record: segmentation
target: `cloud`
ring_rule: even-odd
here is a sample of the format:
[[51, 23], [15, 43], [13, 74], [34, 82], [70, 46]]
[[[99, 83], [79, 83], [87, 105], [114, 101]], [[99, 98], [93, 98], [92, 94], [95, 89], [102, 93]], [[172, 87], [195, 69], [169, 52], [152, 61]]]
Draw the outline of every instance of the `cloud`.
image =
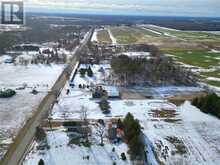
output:
[[220, 5], [219, 0], [160, 0], [104, 0], [47, 0], [25, 0], [26, 7], [29, 11], [33, 9], [41, 11], [48, 11], [71, 12], [90, 12], [106, 14], [105, 13], [119, 14], [154, 15], [172, 15], [195, 16], [220, 16], [220, 11], [219, 13]]

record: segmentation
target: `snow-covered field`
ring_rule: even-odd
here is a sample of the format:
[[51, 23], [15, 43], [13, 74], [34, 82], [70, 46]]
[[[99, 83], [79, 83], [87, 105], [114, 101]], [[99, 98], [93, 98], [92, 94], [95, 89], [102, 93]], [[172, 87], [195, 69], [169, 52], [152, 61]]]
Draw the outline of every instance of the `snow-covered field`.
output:
[[[68, 133], [61, 129], [51, 132], [47, 132], [47, 136], [48, 144], [51, 148], [48, 150], [38, 150], [35, 148], [39, 145], [35, 142], [31, 151], [28, 155], [23, 163], [25, 165], [34, 165], [38, 163], [40, 159], [43, 159], [46, 165], [76, 165], [74, 164], [82, 165], [86, 164], [91, 165], [112, 165], [114, 161], [117, 164], [124, 165], [131, 164], [130, 160], [122, 161], [120, 157], [122, 152], [126, 153], [128, 149], [126, 144], [122, 143], [116, 144], [112, 144], [108, 142], [107, 138], [104, 139], [105, 146], [100, 146], [98, 137], [94, 134], [91, 138], [92, 143], [91, 147], [87, 147], [75, 145], [69, 145], [70, 138], [68, 137]], [[115, 152], [112, 151], [113, 148], [115, 148]], [[89, 159], [85, 158], [89, 155]]]
[[149, 30], [149, 31], [158, 35], [162, 35], [163, 34], [159, 32], [148, 28], [144, 27], [144, 29]]
[[[91, 94], [88, 92], [79, 91], [73, 88], [71, 96], [60, 99], [58, 104], [54, 107], [52, 117], [55, 119], [79, 119], [81, 106], [88, 108], [88, 119], [108, 119], [114, 117], [123, 117], [130, 111], [140, 122], [144, 129], [143, 131], [153, 144], [154, 150], [157, 154], [158, 159], [166, 164], [216, 164], [220, 163], [220, 129], [219, 131], [220, 123], [219, 119], [203, 113], [197, 109], [188, 102], [179, 107], [178, 107], [164, 100], [110, 100], [111, 111], [111, 115], [104, 115], [99, 108], [99, 107], [95, 100], [91, 100]], [[210, 153], [210, 157], [208, 153]]]
[[159, 28], [167, 30], [176, 31], [182, 31], [180, 30], [179, 30], [171, 28], [164, 27], [151, 24], [147, 26]]
[[0, 32], [4, 32], [17, 31], [24, 31], [29, 28], [26, 27], [21, 25], [8, 25], [0, 24]]
[[[16, 135], [16, 134], [25, 122], [31, 115], [33, 111], [37, 106], [40, 102], [42, 98], [46, 95], [48, 90], [51, 88], [62, 71], [65, 65], [31, 65], [25, 66], [10, 64], [0, 64], [0, 88], [8, 88], [16, 90], [16, 95], [10, 98], [0, 98], [0, 149], [1, 147], [0, 154], [0, 158], [5, 150], [3, 150], [10, 142], [12, 137]], [[35, 95], [30, 92], [35, 88], [39, 93]]]
[[102, 29], [95, 29], [92, 36], [91, 41], [92, 42], [99, 42], [98, 39], [97, 35], [99, 31], [104, 30]]
[[[60, 98], [59, 103], [54, 108], [52, 116], [55, 119], [79, 119], [81, 106], [88, 108], [88, 119], [108, 119], [114, 117], [124, 117], [130, 111], [135, 117], [139, 119], [141, 124], [144, 128], [143, 132], [151, 141], [159, 159], [166, 164], [216, 164], [220, 163], [220, 130], [218, 129], [220, 125], [220, 121], [214, 117], [204, 114], [187, 102], [183, 106], [178, 107], [164, 100], [110, 100], [111, 111], [111, 115], [104, 115], [99, 108], [99, 107], [95, 100], [91, 100], [91, 95], [88, 91], [85, 92], [74, 89], [71, 92], [71, 96]], [[210, 157], [208, 153], [212, 153]]]
[[205, 79], [213, 81], [219, 81], [220, 83], [220, 78], [213, 77], [209, 77]]
[[[129, 112], [133, 114], [140, 122], [143, 128], [143, 133], [145, 134], [148, 151], [148, 159], [154, 164], [158, 164], [162, 163], [167, 164], [184, 164], [201, 165], [199, 164], [209, 165], [220, 164], [220, 120], [212, 116], [203, 113], [187, 101], [182, 106], [177, 106], [169, 102], [162, 97], [159, 99], [143, 99], [139, 100], [125, 99], [117, 99], [109, 100], [111, 109], [110, 108], [111, 113], [107, 115], [103, 114], [98, 105], [98, 100], [92, 98], [92, 92], [88, 89], [79, 89], [78, 84], [105, 83], [104, 78], [106, 77], [99, 72], [100, 66], [94, 65], [92, 69], [95, 75], [92, 79], [87, 77], [83, 78], [77, 73], [74, 81], [75, 87], [69, 87], [69, 81], [66, 85], [53, 109], [51, 116], [53, 120], [63, 120], [80, 119], [82, 106], [87, 108], [87, 119], [101, 119], [122, 118]], [[42, 153], [33, 149], [26, 159], [25, 164], [30, 165], [36, 164], [36, 163], [40, 158], [44, 158], [48, 164], [59, 164], [60, 161], [64, 161], [66, 164], [74, 162], [76, 164], [103, 164], [102, 161], [106, 160], [106, 164], [112, 164], [110, 149], [114, 146], [111, 144], [106, 145], [105, 152], [100, 147], [95, 145], [88, 149], [81, 147], [75, 147], [72, 149], [66, 145], [66, 133], [57, 131], [59, 132], [54, 132], [53, 139], [49, 132], [49, 143], [53, 143], [51, 148], [47, 153]], [[195, 92], [202, 89], [190, 87], [162, 87], [153, 89], [163, 96], [169, 95], [174, 93]], [[85, 154], [89, 154], [91, 157], [91, 161], [85, 162], [82, 158]], [[109, 65], [104, 65], [101, 67], [107, 67], [103, 70], [109, 70]], [[70, 89], [70, 94], [66, 93], [67, 89]], [[96, 158], [90, 155], [93, 154], [98, 155]], [[100, 153], [102, 153], [102, 157], [99, 157]], [[85, 65], [81, 65], [80, 67], [85, 67]], [[61, 141], [59, 136], [62, 136]]]
[[[146, 134], [153, 144], [156, 152], [158, 155], [159, 160], [167, 164], [210, 164], [220, 164], [220, 155], [219, 151], [220, 147], [220, 132], [218, 128], [220, 125], [220, 121], [214, 117], [203, 113], [193, 106], [188, 102], [185, 102], [182, 106], [176, 108], [173, 114], [165, 111], [164, 110], [149, 112], [146, 115], [148, 119], [141, 122], [146, 129], [144, 129], [144, 133]], [[164, 117], [163, 115], [166, 115], [170, 117]]]

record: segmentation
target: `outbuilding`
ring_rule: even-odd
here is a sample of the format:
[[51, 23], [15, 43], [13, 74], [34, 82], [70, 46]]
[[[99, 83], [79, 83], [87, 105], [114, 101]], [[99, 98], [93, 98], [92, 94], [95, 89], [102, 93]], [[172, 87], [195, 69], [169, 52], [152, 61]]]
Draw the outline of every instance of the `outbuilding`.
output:
[[109, 98], [120, 98], [120, 93], [117, 87], [115, 86], [103, 86], [103, 89], [106, 91]]

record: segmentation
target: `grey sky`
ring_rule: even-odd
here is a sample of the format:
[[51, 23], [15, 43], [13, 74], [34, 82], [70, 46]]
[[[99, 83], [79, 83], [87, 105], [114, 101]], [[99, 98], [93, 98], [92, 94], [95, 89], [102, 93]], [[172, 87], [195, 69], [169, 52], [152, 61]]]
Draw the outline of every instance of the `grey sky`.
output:
[[59, 12], [85, 13], [109, 14], [118, 14], [141, 15], [153, 15], [176, 16], [216, 16], [220, 17], [220, 0], [26, 0], [26, 9], [29, 11], [43, 11], [48, 12], [52, 11]]

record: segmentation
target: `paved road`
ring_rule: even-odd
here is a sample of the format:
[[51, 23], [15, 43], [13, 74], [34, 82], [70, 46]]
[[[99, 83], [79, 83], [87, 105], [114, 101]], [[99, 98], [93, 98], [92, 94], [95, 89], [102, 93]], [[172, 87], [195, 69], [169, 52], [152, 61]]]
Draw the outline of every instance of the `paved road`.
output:
[[90, 39], [92, 34], [92, 29], [85, 38], [75, 50], [73, 53], [73, 57], [71, 61], [68, 65], [64, 70], [58, 79], [55, 83], [50, 92], [45, 97], [40, 104], [30, 120], [27, 121], [25, 125], [19, 132], [15, 139], [13, 144], [11, 145], [10, 146], [6, 154], [0, 163], [2, 165], [15, 165], [20, 164], [26, 152], [34, 137], [35, 133], [36, 127], [40, 125], [41, 121], [47, 116], [49, 112], [52, 108], [60, 92], [63, 88], [71, 73], [74, 68], [75, 65], [79, 59], [79, 53], [82, 49], [87, 43]]

